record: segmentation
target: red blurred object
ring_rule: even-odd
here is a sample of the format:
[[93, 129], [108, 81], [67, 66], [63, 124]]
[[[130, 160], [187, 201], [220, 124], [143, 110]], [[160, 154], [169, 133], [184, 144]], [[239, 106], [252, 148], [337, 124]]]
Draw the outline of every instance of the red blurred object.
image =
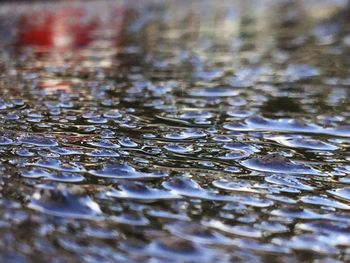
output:
[[71, 86], [69, 82], [61, 80], [45, 80], [40, 83], [40, 86], [42, 89], [54, 91], [59, 90], [61, 90], [67, 93], [69, 93], [73, 90], [71, 90]]
[[22, 16], [20, 19], [19, 24], [20, 31], [18, 40], [20, 45], [31, 45], [43, 47], [52, 47], [64, 49], [67, 48], [74, 48], [87, 45], [92, 41], [91, 32], [96, 29], [97, 25], [96, 21], [83, 22], [81, 21], [85, 14], [82, 10], [63, 9], [53, 13], [52, 12], [46, 13], [37, 12]]

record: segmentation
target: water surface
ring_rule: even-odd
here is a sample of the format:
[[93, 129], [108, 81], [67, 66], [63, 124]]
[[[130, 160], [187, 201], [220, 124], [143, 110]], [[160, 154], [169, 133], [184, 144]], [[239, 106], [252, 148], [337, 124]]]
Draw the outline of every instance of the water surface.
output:
[[0, 4], [1, 81], [0, 86], [0, 208], [0, 254], [3, 262], [263, 262], [270, 260], [284, 262], [312, 261], [335, 262], [350, 260], [350, 167], [348, 150], [350, 146], [349, 69], [350, 33], [333, 16], [343, 1], [251, 1], [149, 1], [69, 3]]

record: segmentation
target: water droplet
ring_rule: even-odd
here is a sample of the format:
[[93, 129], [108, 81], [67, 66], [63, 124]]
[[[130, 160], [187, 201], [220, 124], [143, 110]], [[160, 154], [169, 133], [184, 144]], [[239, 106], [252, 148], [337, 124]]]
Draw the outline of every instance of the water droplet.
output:
[[214, 220], [207, 222], [206, 224], [221, 231], [232, 234], [251, 238], [258, 238], [262, 237], [262, 231], [253, 227], [249, 226], [241, 225], [229, 226], [231, 225], [224, 224], [220, 221]]
[[347, 201], [349, 201], [350, 199], [350, 187], [343, 187], [345, 188], [340, 188], [332, 190], [328, 190], [327, 192], [335, 196], [336, 197], [343, 199]]
[[0, 136], [0, 146], [4, 146], [13, 144], [13, 140], [2, 136], [1, 138]]
[[36, 146], [43, 147], [57, 146], [59, 144], [53, 140], [48, 138], [37, 136], [23, 136], [25, 137], [20, 137], [19, 140], [20, 143], [32, 145]]
[[285, 146], [289, 147], [298, 148], [302, 148], [316, 150], [335, 150], [338, 148], [334, 145], [330, 144], [320, 141], [313, 139], [300, 136], [279, 136], [277, 137], [272, 137], [271, 139]]
[[150, 221], [145, 217], [142, 214], [133, 212], [124, 212], [124, 213], [118, 216], [113, 216], [109, 219], [120, 224], [122, 224], [134, 226], [145, 226], [150, 224]]
[[248, 182], [244, 181], [229, 181], [224, 179], [221, 179], [213, 181], [213, 185], [221, 189], [232, 191], [251, 192], [253, 193], [260, 192], [252, 187], [254, 187], [254, 185]]
[[191, 241], [195, 243], [210, 244], [230, 244], [230, 239], [216, 232], [209, 228], [195, 223], [189, 222], [177, 222], [175, 223], [169, 224], [165, 227], [170, 233], [184, 239]]
[[129, 138], [124, 138], [120, 140], [119, 141], [120, 145], [124, 147], [128, 147], [133, 148], [138, 146], [138, 144], [133, 141]]
[[307, 195], [309, 196], [302, 196], [300, 200], [305, 203], [309, 204], [313, 204], [315, 205], [331, 207], [348, 210], [349, 208], [350, 210], [350, 206], [347, 205], [337, 201], [329, 199], [325, 197], [319, 196], [313, 196]]
[[218, 97], [229, 97], [238, 95], [240, 93], [236, 90], [234, 89], [220, 88], [216, 88], [209, 88], [195, 89], [191, 89], [191, 91], [189, 93], [190, 96], [199, 97], [205, 97], [209, 98]]
[[43, 178], [48, 179], [54, 181], [72, 183], [81, 182], [85, 180], [85, 178], [81, 175], [77, 173], [59, 172], [51, 172], [45, 169], [39, 168], [32, 168], [34, 169], [24, 170], [22, 171], [21, 176], [28, 178]]
[[164, 138], [175, 140], [182, 140], [191, 139], [202, 138], [206, 136], [206, 133], [202, 131], [195, 130], [189, 129], [189, 130], [178, 132], [180, 133], [166, 134], [165, 133]]
[[85, 170], [83, 166], [76, 164], [71, 163], [69, 164], [62, 163], [61, 161], [54, 159], [49, 159], [45, 160], [40, 160], [33, 164], [31, 164], [29, 165], [40, 167], [67, 172], [84, 172]]
[[277, 154], [269, 154], [263, 157], [254, 158], [242, 161], [241, 164], [246, 167], [250, 169], [267, 172], [278, 173], [303, 174], [312, 174], [317, 175], [321, 174], [318, 171], [311, 167], [291, 161], [281, 155]]
[[148, 250], [153, 254], [158, 256], [162, 258], [179, 261], [183, 260], [187, 261], [191, 260], [192, 261], [204, 260], [204, 262], [209, 262], [209, 252], [203, 249], [193, 242], [173, 237], [169, 237], [167, 238], [157, 239], [150, 244]]
[[272, 242], [279, 245], [280, 246], [285, 246], [291, 248], [295, 250], [310, 251], [312, 251], [323, 254], [337, 254], [339, 253], [338, 249], [335, 248], [330, 245], [325, 241], [315, 236], [309, 235], [304, 234], [304, 235], [295, 236], [290, 239], [286, 239], [278, 238], [273, 239]]
[[109, 163], [104, 165], [103, 165], [102, 169], [98, 170], [90, 170], [89, 173], [93, 175], [98, 177], [102, 177], [120, 179], [152, 179], [161, 178], [167, 176], [167, 174], [159, 172], [160, 173], [147, 173], [136, 171], [136, 169], [131, 166], [127, 163]]
[[169, 144], [163, 147], [165, 148], [165, 149], [171, 152], [179, 154], [187, 154], [192, 152], [195, 150], [190, 146], [184, 146], [177, 144]]
[[107, 140], [102, 140], [100, 141], [88, 142], [88, 144], [92, 146], [105, 148], [116, 149], [121, 147], [117, 144], [111, 142]]
[[117, 187], [121, 190], [113, 189], [105, 193], [109, 196], [125, 199], [134, 199], [146, 202], [153, 201], [168, 199], [176, 199], [181, 197], [169, 191], [162, 190], [148, 187], [143, 184], [139, 182], [125, 181]]
[[229, 196], [218, 195], [213, 191], [206, 190], [200, 187], [195, 181], [188, 178], [182, 177], [174, 177], [176, 178], [172, 178], [168, 181], [162, 183], [163, 187], [179, 195], [181, 195], [192, 198], [196, 198], [213, 200], [222, 201], [229, 201], [233, 199]]
[[316, 68], [308, 65], [299, 64], [301, 65], [291, 65], [287, 67], [286, 73], [287, 79], [290, 81], [294, 81], [303, 80], [314, 77], [320, 75], [320, 71]]
[[275, 174], [277, 175], [273, 175], [266, 177], [265, 176], [265, 181], [271, 183], [288, 187], [292, 188], [306, 191], [310, 191], [314, 190], [314, 188], [301, 182], [297, 177], [283, 174], [284, 175], [279, 175]]
[[72, 193], [67, 190], [63, 189], [64, 190], [59, 189], [55, 190], [45, 190], [35, 193], [32, 198], [28, 206], [29, 207], [40, 212], [46, 213], [52, 215], [61, 217], [83, 219], [88, 219], [97, 220], [102, 218], [102, 213], [99, 205], [95, 202], [88, 196], [76, 193]]
[[112, 150], [104, 149], [98, 149], [94, 150], [86, 154], [87, 156], [100, 157], [119, 157], [120, 155], [116, 152]]

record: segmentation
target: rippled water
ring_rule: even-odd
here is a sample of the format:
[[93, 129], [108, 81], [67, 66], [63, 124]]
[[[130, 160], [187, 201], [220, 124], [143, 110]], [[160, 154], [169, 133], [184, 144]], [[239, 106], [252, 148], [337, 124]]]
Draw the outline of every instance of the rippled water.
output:
[[350, 145], [349, 70], [350, 32], [333, 14], [343, 1], [250, 1], [152, 1], [69, 3], [0, 4], [0, 79], [0, 208], [0, 256], [3, 262], [295, 262], [301, 261], [334, 262], [350, 261]]

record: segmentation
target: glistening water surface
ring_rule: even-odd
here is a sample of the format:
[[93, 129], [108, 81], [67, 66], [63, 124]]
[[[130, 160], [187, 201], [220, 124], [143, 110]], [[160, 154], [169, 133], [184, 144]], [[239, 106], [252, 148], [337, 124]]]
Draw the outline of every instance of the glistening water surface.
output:
[[350, 30], [335, 15], [342, 1], [243, 1], [106, 1], [79, 3], [10, 3], [0, 5], [0, 95], [0, 237], [0, 252], [1, 262], [287, 262], [309, 261], [324, 262], [350, 261], [350, 139], [349, 72]]

